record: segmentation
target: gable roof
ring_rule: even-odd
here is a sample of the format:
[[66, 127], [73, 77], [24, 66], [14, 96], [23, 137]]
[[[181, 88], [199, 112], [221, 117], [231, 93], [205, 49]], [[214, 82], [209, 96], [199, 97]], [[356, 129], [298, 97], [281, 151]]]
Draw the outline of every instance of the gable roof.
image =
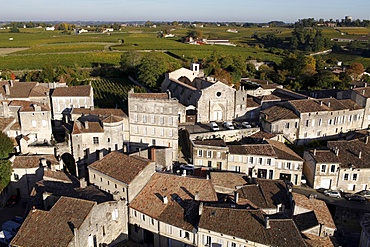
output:
[[262, 113], [266, 115], [266, 117], [264, 120], [271, 123], [277, 121], [281, 120], [294, 119], [299, 119], [299, 116], [289, 109], [281, 106], [273, 106], [269, 108], [262, 111]]
[[327, 227], [330, 228], [336, 228], [336, 226], [333, 220], [329, 210], [325, 202], [324, 201], [313, 198], [308, 198], [307, 196], [292, 192], [293, 198], [295, 202], [295, 205], [304, 208], [308, 210], [312, 210], [314, 213], [317, 219], [318, 223], [323, 224]]
[[[184, 218], [185, 212], [193, 212], [193, 214], [197, 215], [196, 211], [199, 203], [195, 199], [195, 195], [198, 193], [200, 201], [217, 201], [217, 196], [210, 180], [191, 177], [186, 176], [186, 177], [163, 173], [154, 173], [150, 180], [146, 185], [130, 204], [131, 208], [143, 213], [153, 218], [184, 229], [191, 230], [195, 227], [196, 219], [189, 220], [188, 218]], [[167, 205], [163, 202], [165, 195], [168, 199]], [[178, 213], [173, 214], [177, 209]]]
[[30, 212], [26, 218], [17, 234], [11, 242], [12, 245], [17, 246], [27, 246], [31, 247], [44, 246], [63, 246], [67, 247], [74, 237], [73, 228], [79, 228], [86, 219], [92, 209], [97, 204], [94, 202], [78, 199], [66, 197], [61, 197], [51, 209], [50, 211], [32, 210]]
[[289, 102], [295, 109], [301, 113], [315, 112], [326, 111], [332, 111], [347, 110], [346, 106], [342, 104], [341, 103], [341, 102], [334, 98], [326, 98], [328, 99], [323, 99], [317, 100], [313, 99], [297, 100], [289, 101]]
[[40, 167], [41, 163], [42, 165], [42, 160], [46, 160], [44, 161], [51, 164], [58, 164], [58, 162], [55, 157], [54, 155], [49, 155], [46, 154], [42, 155], [33, 155], [15, 156], [15, 157], [12, 165], [13, 169], [30, 168], [35, 168]]
[[169, 99], [169, 95], [166, 93], [130, 93], [129, 96], [131, 98], [148, 99], [156, 100], [157, 99], [162, 100]]
[[285, 183], [281, 180], [256, 179], [256, 184], [249, 184], [242, 187], [237, 190], [240, 199], [245, 199], [247, 200], [257, 207], [263, 209], [272, 208], [276, 208], [278, 204], [288, 205], [289, 203], [288, 191]]
[[100, 133], [104, 132], [104, 130], [102, 126], [101, 126], [99, 122], [91, 122], [85, 121], [84, 124], [78, 124], [81, 122], [75, 121], [73, 125], [72, 134], [92, 133]]
[[[0, 81], [0, 93], [4, 95], [3, 96], [10, 99], [13, 98], [29, 98], [31, 91], [38, 83], [36, 82], [23, 82], [15, 81], [11, 83], [10, 83], [7, 81]], [[9, 87], [9, 91], [10, 91], [9, 95], [6, 95], [5, 86], [6, 85], [10, 86]], [[12, 83], [13, 85], [13, 86], [11, 85]]]
[[275, 152], [270, 144], [246, 144], [244, 145], [229, 145], [229, 150], [231, 154], [250, 155], [254, 155], [269, 156], [276, 157], [276, 153]]
[[92, 87], [89, 85], [83, 85], [79, 86], [75, 86], [63, 87], [56, 87], [52, 94], [52, 97], [90, 97], [90, 95]]
[[[332, 149], [337, 148], [339, 151], [338, 156], [337, 156], [341, 164], [340, 166], [344, 168], [356, 167], [357, 168], [370, 168], [370, 143], [366, 143], [362, 140], [356, 139], [349, 141], [342, 140], [344, 141], [329, 141], [327, 144], [328, 148]], [[361, 151], [361, 156], [360, 154]]]
[[71, 114], [78, 114], [83, 115], [81, 114], [90, 115], [107, 116], [111, 115], [116, 116], [126, 116], [126, 115], [121, 109], [109, 108], [96, 108], [92, 109], [88, 108], [73, 108]]
[[149, 164], [153, 163], [153, 161], [137, 156], [129, 156], [125, 154], [118, 152], [112, 152], [97, 161], [88, 166], [89, 169], [93, 169], [113, 178], [126, 184], [130, 184]]
[[210, 176], [212, 184], [216, 187], [217, 186], [218, 186], [227, 188], [235, 190], [236, 186], [241, 186], [246, 184], [247, 182], [243, 177], [243, 175], [237, 173], [229, 172], [210, 172]]
[[308, 151], [309, 153], [317, 163], [334, 163], [339, 164], [340, 162], [339, 158], [338, 157], [332, 150], [326, 149], [320, 150], [322, 149], [313, 149], [315, 150], [310, 150]]
[[290, 160], [295, 161], [303, 161], [303, 159], [291, 149], [283, 143], [278, 141], [271, 140], [267, 140], [268, 143], [271, 144], [276, 154], [278, 159]]
[[247, 210], [243, 209], [221, 208], [205, 206], [204, 205], [201, 217], [200, 218], [199, 227], [208, 230], [227, 235], [270, 246], [296, 246], [294, 247], [306, 246], [299, 232], [294, 223], [291, 219], [275, 220], [271, 219], [269, 220], [271, 228], [267, 229], [264, 225], [264, 216], [261, 210]]
[[15, 122], [15, 118], [9, 117], [11, 118], [6, 118], [0, 117], [0, 131], [4, 131], [7, 128], [13, 126]]
[[224, 140], [220, 139], [206, 139], [202, 140], [193, 140], [194, 144], [199, 145], [211, 146], [220, 147], [226, 147], [226, 144]]

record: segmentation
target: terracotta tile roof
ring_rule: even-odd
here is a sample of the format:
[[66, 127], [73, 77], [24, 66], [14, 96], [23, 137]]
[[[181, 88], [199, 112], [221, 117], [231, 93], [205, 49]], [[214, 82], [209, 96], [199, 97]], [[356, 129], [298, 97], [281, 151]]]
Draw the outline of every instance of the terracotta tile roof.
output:
[[329, 98], [331, 99], [326, 99], [316, 100], [312, 99], [300, 100], [289, 101], [290, 104], [301, 113], [315, 112], [324, 111], [333, 111], [346, 110], [347, 108], [337, 100], [333, 98]]
[[350, 110], [354, 110], [363, 109], [363, 107], [358, 104], [354, 101], [350, 99], [343, 99], [338, 101], [348, 109]]
[[31, 103], [26, 107], [23, 106], [20, 110], [20, 112], [35, 112], [36, 110], [35, 106], [39, 106], [41, 111], [50, 111], [50, 108], [48, 106], [37, 103]]
[[306, 243], [307, 247], [333, 247], [340, 246], [333, 243], [334, 242], [336, 243], [336, 241], [332, 241], [333, 240], [329, 237], [322, 237], [311, 234], [305, 233], [306, 234], [302, 234], [306, 237], [304, 240]]
[[12, 169], [31, 168], [35, 168], [40, 167], [41, 163], [41, 160], [45, 159], [52, 164], [57, 164], [59, 163], [56, 159], [54, 155], [49, 155], [45, 154], [43, 155], [33, 155], [15, 156], [15, 158], [12, 167], [14, 168]]
[[291, 110], [287, 108], [280, 106], [273, 106], [270, 108], [266, 109], [262, 111], [266, 116], [265, 121], [270, 122], [270, 123], [276, 121], [280, 120], [293, 119], [299, 119], [299, 116], [297, 115]]
[[250, 137], [254, 139], [271, 139], [277, 136], [275, 135], [277, 134], [274, 134], [263, 131], [262, 132], [261, 130], [251, 135]]
[[164, 99], [168, 99], [169, 97], [167, 93], [131, 93], [130, 92], [129, 97], [133, 98], [150, 99], [158, 99], [162, 100]]
[[310, 199], [307, 196], [292, 192], [293, 198], [295, 202], [296, 206], [298, 206], [313, 211], [317, 219], [318, 223], [323, 224], [327, 227], [331, 228], [336, 229], [336, 226], [333, 220], [329, 210], [325, 202], [321, 200], [315, 199], [314, 198]]
[[260, 106], [260, 104], [253, 100], [255, 99], [252, 97], [247, 97], [247, 108], [251, 107], [255, 108]]
[[283, 143], [278, 141], [271, 140], [267, 140], [268, 143], [271, 144], [276, 154], [279, 159], [289, 160], [296, 161], [303, 161], [303, 159], [291, 149]]
[[[197, 202], [193, 202], [196, 193], [198, 193], [200, 201], [217, 201], [217, 196], [210, 180], [202, 179], [191, 177], [184, 177], [171, 174], [159, 173], [155, 173], [150, 180], [134, 200], [131, 202], [130, 207], [151, 217], [182, 228], [185, 229], [192, 230], [194, 226], [194, 222], [184, 218], [185, 212], [192, 212], [196, 215], [192, 210], [197, 208]], [[162, 201], [165, 196], [169, 199], [167, 205]], [[174, 210], [178, 210], [178, 213], [174, 213]]]
[[199, 145], [213, 146], [220, 147], [226, 147], [226, 142], [225, 144], [224, 140], [220, 139], [206, 139], [204, 140], [193, 140], [194, 144]]
[[[357, 168], [370, 168], [370, 141], [367, 145], [363, 140], [355, 139], [357, 140], [345, 141], [329, 141], [327, 144], [328, 148], [335, 149], [333, 148], [338, 148], [339, 150], [338, 158], [341, 164], [340, 166], [343, 168], [349, 168], [353, 165]], [[360, 156], [361, 151], [361, 158]]]
[[152, 161], [138, 156], [129, 156], [125, 154], [118, 152], [112, 152], [97, 161], [88, 166], [89, 168], [100, 172], [104, 174], [120, 181], [126, 184], [130, 184], [148, 165], [152, 163]]
[[[44, 246], [58, 246], [62, 247], [63, 246], [67, 247], [74, 237], [73, 227], [78, 229], [86, 219], [92, 209], [97, 204], [94, 202], [78, 199], [66, 197], [61, 197], [51, 209], [50, 211], [31, 210], [17, 234], [12, 241], [11, 244], [15, 246], [27, 246], [31, 247]], [[52, 221], [52, 226], [50, 225]]]
[[121, 109], [107, 108], [96, 108], [92, 109], [86, 108], [73, 108], [71, 114], [78, 114], [83, 115], [81, 114], [90, 115], [107, 116], [111, 115], [118, 116], [126, 116], [126, 115]]
[[89, 97], [91, 92], [91, 86], [89, 85], [81, 85], [83, 86], [78, 86], [62, 87], [58, 87], [53, 91], [52, 96], [53, 97]]
[[17, 122], [11, 126], [11, 130], [21, 130], [20, 124]]
[[221, 208], [204, 206], [199, 224], [199, 228], [216, 232], [258, 243], [270, 246], [288, 246], [303, 247], [305, 244], [299, 232], [294, 223], [291, 219], [276, 220], [272, 219], [269, 220], [271, 228], [267, 229], [264, 225], [264, 214], [259, 210], [247, 210], [243, 209]]
[[258, 98], [262, 101], [260, 102], [265, 101], [280, 101], [281, 99], [281, 98], [275, 95], [271, 94], [269, 95], [265, 95]]
[[119, 116], [115, 116], [111, 115], [106, 117], [101, 121], [104, 123], [115, 123], [120, 122], [124, 120], [124, 117]]
[[215, 186], [226, 187], [224, 188], [235, 189], [236, 187], [237, 186], [241, 186], [247, 184], [246, 180], [244, 179], [242, 174], [240, 174], [229, 172], [211, 172], [210, 174], [210, 178], [213, 185]]
[[293, 216], [293, 219], [296, 224], [296, 225], [301, 232], [306, 231], [319, 225], [319, 223], [315, 214], [313, 211], [309, 211], [307, 212], [306, 212], [296, 215]]
[[[4, 97], [6, 97], [10, 99], [13, 98], [29, 98], [30, 93], [33, 88], [39, 83], [35, 82], [21, 82], [17, 81], [13, 82], [13, 87], [9, 82], [5, 81], [1, 81], [0, 84], [0, 93], [2, 93]], [[5, 85], [8, 84], [9, 86], [10, 94], [8, 95], [6, 95], [5, 90]]]
[[339, 158], [335, 154], [332, 150], [318, 150], [318, 148], [315, 152], [315, 150], [310, 150], [308, 151], [318, 164], [319, 163], [334, 163], [339, 164], [340, 162]]
[[353, 89], [353, 91], [359, 94], [365, 96], [363, 97], [369, 98], [370, 96], [370, 87], [361, 87], [363, 88], [359, 88]]
[[26, 108], [30, 106], [33, 102], [28, 101], [24, 100], [12, 100], [9, 104], [9, 106], [16, 106]]
[[35, 86], [31, 91], [29, 96], [32, 97], [43, 97], [48, 96], [50, 89], [48, 87], [38, 84], [40, 85]]
[[44, 175], [43, 177], [44, 181], [51, 181], [67, 183], [72, 183], [71, 179], [62, 171], [54, 171], [50, 169], [45, 169], [44, 171]]
[[99, 122], [88, 122], [88, 128], [86, 128], [86, 122], [83, 124], [78, 124], [77, 121], [75, 121], [73, 127], [72, 134], [90, 133], [100, 133], [104, 132], [104, 130], [100, 124]]
[[254, 155], [271, 156], [276, 157], [276, 154], [274, 150], [270, 144], [248, 144], [244, 145], [229, 145], [229, 150], [231, 154], [236, 154], [245, 155], [249, 154], [250, 155]]
[[248, 184], [237, 190], [240, 199], [246, 199], [259, 208], [263, 209], [270, 208], [276, 208], [278, 204], [289, 205], [289, 201], [288, 192], [286, 185], [282, 180], [278, 180], [258, 179], [255, 184]]
[[15, 122], [15, 118], [2, 118], [1, 116], [0, 121], [0, 131], [5, 131], [3, 130], [9, 127], [9, 126], [13, 126]]

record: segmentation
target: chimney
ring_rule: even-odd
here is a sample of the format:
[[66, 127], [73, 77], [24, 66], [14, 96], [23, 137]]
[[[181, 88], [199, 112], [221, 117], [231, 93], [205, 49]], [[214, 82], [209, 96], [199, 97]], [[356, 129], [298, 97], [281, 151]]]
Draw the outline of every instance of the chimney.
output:
[[10, 88], [8, 83], [4, 85], [5, 94], [8, 95], [10, 95]]
[[313, 151], [313, 155], [316, 156], [316, 151], [318, 150], [314, 149]]
[[4, 101], [2, 102], [3, 108], [3, 116], [6, 118], [8, 118], [10, 114], [9, 105], [8, 107], [8, 102]]
[[236, 204], [238, 204], [239, 197], [239, 193], [236, 191], [234, 191], [234, 199]]
[[194, 199], [195, 201], [199, 201], [200, 199], [199, 193], [197, 190], [195, 193]]
[[164, 204], [168, 204], [168, 200], [167, 196], [164, 196], [163, 198], [163, 202]]
[[320, 100], [320, 106], [324, 105], [323, 104], [322, 100], [321, 102]]
[[36, 105], [38, 104], [33, 104], [34, 111], [39, 112], [41, 111], [41, 106]]
[[187, 173], [186, 175], [186, 170], [184, 168], [182, 176], [186, 177]]
[[87, 181], [86, 183], [85, 178], [80, 178], [79, 183], [80, 181], [80, 188], [86, 188], [87, 184]]
[[100, 160], [104, 157], [104, 153], [103, 150], [97, 150], [98, 153], [99, 151], [99, 160]]
[[10, 80], [9, 83], [10, 81], [10, 87], [13, 87], [14, 85], [14, 80]]
[[368, 144], [369, 136], [367, 136], [369, 135], [365, 136], [365, 144]]
[[84, 122], [85, 128], [85, 129], [89, 129], [89, 126], [88, 121], [86, 121]]
[[202, 201], [199, 205], [199, 216], [201, 216], [203, 211], [203, 203]]
[[330, 101], [328, 101], [327, 105], [330, 109]]
[[209, 175], [207, 173], [206, 178], [208, 181], [209, 179]]
[[91, 107], [90, 105], [90, 110], [93, 111], [94, 111], [94, 105], [92, 105]]
[[362, 151], [359, 151], [358, 158], [361, 159], [362, 153]]
[[271, 227], [270, 226], [269, 217], [267, 216], [266, 215], [264, 220], [265, 224], [265, 227], [266, 229], [270, 229]]
[[168, 94], [168, 99], [171, 99], [171, 92], [168, 90], [166, 90], [167, 96]]
[[364, 91], [363, 89], [362, 94], [365, 95], [365, 90]]
[[156, 161], [156, 149], [152, 147], [150, 150], [150, 155], [151, 155], [150, 159], [153, 161]]
[[367, 87], [367, 83], [365, 81], [364, 86], [365, 87]]
[[336, 156], [340, 155], [339, 154], [339, 148], [336, 148], [335, 151]]

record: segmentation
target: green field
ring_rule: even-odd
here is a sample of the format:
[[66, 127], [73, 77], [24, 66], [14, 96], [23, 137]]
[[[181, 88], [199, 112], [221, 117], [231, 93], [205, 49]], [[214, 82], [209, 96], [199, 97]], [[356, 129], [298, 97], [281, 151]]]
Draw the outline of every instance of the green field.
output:
[[[215, 52], [222, 54], [231, 54], [240, 55], [246, 58], [250, 58], [273, 61], [279, 63], [283, 57], [270, 53], [267, 49], [261, 48], [259, 41], [251, 37], [256, 33], [260, 36], [271, 34], [281, 38], [290, 37], [292, 29], [279, 27], [263, 28], [255, 28], [216, 26], [206, 27], [194, 29], [201, 32], [204, 38], [213, 39], [228, 39], [237, 46], [205, 45], [191, 45], [182, 43], [181, 39], [191, 28], [167, 26], [162, 25], [156, 28], [142, 27], [128, 27], [110, 34], [96, 33], [92, 32], [80, 34], [65, 34], [60, 31], [46, 31], [38, 28], [28, 29], [20, 29], [20, 33], [11, 33], [7, 30], [0, 30], [0, 70], [8, 69], [13, 70], [26, 70], [41, 69], [47, 65], [57, 66], [61, 65], [68, 66], [91, 67], [95, 64], [106, 64], [119, 65], [120, 56], [124, 51], [135, 50], [145, 52], [155, 50], [166, 54], [182, 61], [188, 61], [207, 58]], [[329, 38], [352, 38], [370, 34], [370, 28], [321, 28], [324, 35]], [[161, 31], [174, 34], [175, 38], [158, 38], [157, 34]], [[367, 60], [360, 57], [349, 56], [339, 60], [347, 61], [364, 60], [367, 65]], [[228, 29], [236, 29], [238, 33], [227, 32]], [[17, 48], [24, 48], [18, 51]]]

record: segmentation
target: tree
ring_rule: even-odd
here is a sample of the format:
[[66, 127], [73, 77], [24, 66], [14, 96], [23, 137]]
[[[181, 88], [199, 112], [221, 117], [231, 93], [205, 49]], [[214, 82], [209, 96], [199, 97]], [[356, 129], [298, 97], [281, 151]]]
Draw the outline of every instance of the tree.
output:
[[141, 56], [138, 52], [134, 51], [130, 51], [123, 53], [121, 56], [120, 64], [123, 71], [124, 72], [130, 75], [135, 76], [136, 73], [139, 65], [141, 61]]
[[12, 140], [5, 134], [1, 132], [0, 133], [0, 191], [1, 191], [7, 186], [10, 181], [10, 177], [12, 172], [11, 163], [8, 159], [10, 154], [13, 153], [14, 146]]
[[349, 75], [351, 75], [354, 80], [356, 80], [360, 78], [364, 72], [365, 70], [362, 64], [357, 62], [353, 62], [350, 66], [348, 70]]
[[163, 61], [163, 58], [159, 56], [159, 54], [152, 52], [151, 53], [147, 53], [142, 57], [141, 62], [141, 63], [138, 68], [138, 74], [139, 74], [138, 78], [139, 82], [149, 87], [150, 88], [157, 88], [159, 85], [159, 80], [163, 75], [166, 71], [166, 65]]

